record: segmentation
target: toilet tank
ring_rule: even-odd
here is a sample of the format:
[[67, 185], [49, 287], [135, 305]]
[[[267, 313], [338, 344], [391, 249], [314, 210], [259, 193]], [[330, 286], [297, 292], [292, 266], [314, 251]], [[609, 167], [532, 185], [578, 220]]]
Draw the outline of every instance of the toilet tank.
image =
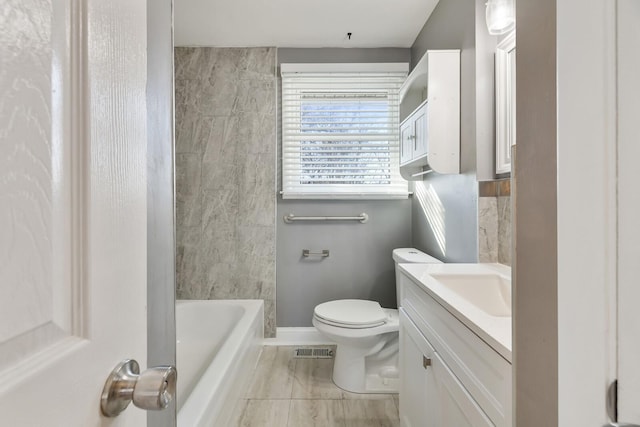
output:
[[393, 250], [392, 255], [395, 267], [396, 283], [397, 306], [399, 307], [402, 299], [402, 292], [399, 286], [400, 282], [399, 278], [400, 274], [397, 264], [402, 263], [429, 263], [438, 264], [443, 262], [415, 248], [398, 248]]

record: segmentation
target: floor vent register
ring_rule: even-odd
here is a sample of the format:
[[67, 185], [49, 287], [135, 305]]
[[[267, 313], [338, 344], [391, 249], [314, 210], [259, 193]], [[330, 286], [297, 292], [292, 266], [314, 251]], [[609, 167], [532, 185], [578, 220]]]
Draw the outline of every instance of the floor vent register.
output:
[[294, 358], [301, 358], [324, 359], [328, 359], [333, 358], [334, 352], [332, 349], [327, 347], [328, 348], [298, 348], [294, 349]]

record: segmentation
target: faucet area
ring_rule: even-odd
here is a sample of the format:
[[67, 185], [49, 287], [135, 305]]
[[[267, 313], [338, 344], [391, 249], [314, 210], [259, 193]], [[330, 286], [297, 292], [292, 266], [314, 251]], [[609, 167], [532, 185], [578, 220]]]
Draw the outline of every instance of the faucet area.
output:
[[[189, 360], [189, 385], [178, 380], [178, 426], [331, 426], [372, 425], [397, 426], [512, 426], [511, 285], [511, 148], [512, 112], [497, 99], [510, 85], [494, 79], [496, 50], [514, 28], [490, 35], [485, 1], [440, 0], [424, 2], [412, 19], [413, 32], [402, 43], [357, 44], [363, 29], [336, 39], [302, 42], [238, 41], [199, 34], [193, 12], [176, 0], [175, 95], [176, 248], [178, 360]], [[233, 322], [223, 315], [207, 312], [233, 313]], [[220, 330], [209, 340], [207, 328]]]

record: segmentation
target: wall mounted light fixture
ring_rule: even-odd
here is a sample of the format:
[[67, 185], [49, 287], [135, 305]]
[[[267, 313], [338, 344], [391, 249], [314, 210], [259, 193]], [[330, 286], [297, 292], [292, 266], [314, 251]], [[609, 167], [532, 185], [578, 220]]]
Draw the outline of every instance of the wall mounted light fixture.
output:
[[499, 35], [504, 34], [512, 30], [515, 26], [515, 8], [513, 0], [488, 0], [486, 4], [486, 22], [490, 35]]

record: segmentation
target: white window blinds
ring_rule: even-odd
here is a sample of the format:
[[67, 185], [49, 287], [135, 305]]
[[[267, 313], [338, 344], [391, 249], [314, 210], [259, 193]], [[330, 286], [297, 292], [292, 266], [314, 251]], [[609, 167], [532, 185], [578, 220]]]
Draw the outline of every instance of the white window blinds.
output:
[[338, 198], [349, 199], [406, 198], [408, 194], [407, 182], [399, 175], [399, 110], [398, 91], [407, 74], [407, 64], [282, 64], [282, 134], [283, 148], [282, 173], [284, 198], [330, 199]]

